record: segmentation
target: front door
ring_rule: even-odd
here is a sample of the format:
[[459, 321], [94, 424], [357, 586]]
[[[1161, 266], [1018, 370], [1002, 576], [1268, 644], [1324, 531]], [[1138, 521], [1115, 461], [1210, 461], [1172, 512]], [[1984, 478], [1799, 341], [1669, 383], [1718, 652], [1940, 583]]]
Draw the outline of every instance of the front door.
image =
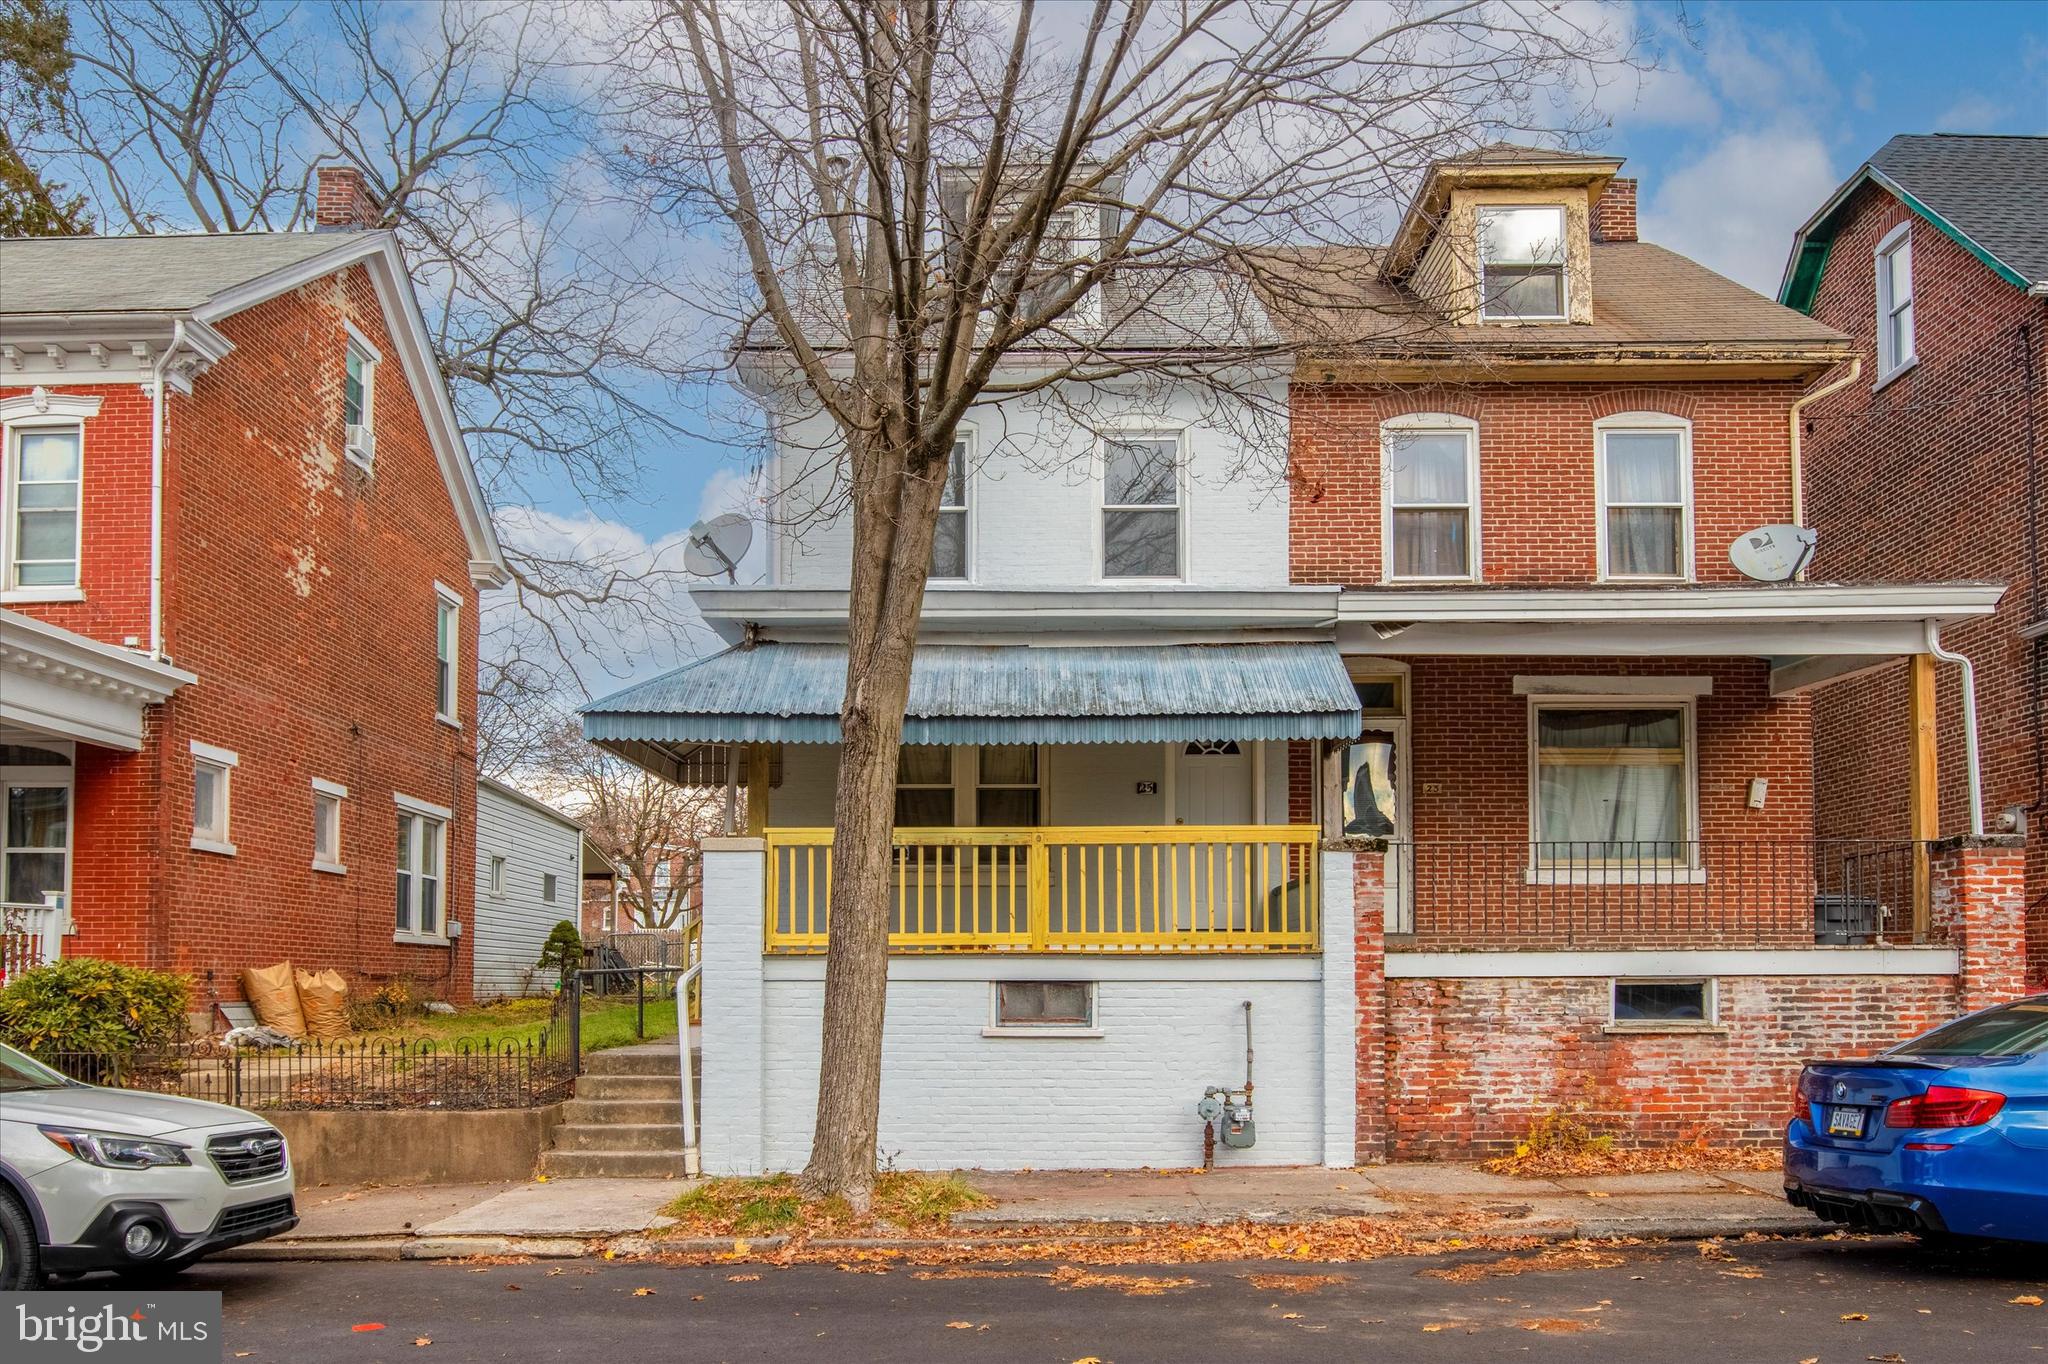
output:
[[1252, 744], [1232, 741], [1182, 744], [1175, 758], [1174, 813], [1175, 824], [1219, 826], [1244, 825], [1254, 823], [1251, 760]]

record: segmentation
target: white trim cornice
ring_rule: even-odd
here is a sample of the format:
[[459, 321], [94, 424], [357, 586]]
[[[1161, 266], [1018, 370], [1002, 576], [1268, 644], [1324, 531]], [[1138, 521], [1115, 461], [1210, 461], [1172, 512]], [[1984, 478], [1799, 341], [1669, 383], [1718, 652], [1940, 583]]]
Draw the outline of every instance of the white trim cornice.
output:
[[178, 688], [197, 681], [197, 675], [134, 652], [101, 643], [17, 612], [0, 609], [0, 720], [71, 739], [134, 751], [141, 747], [143, 708], [163, 702]]
[[103, 396], [71, 393], [51, 393], [45, 387], [37, 386], [31, 392], [0, 399], [0, 422], [9, 425], [26, 425], [45, 420], [58, 423], [86, 420], [97, 416], [103, 402]]

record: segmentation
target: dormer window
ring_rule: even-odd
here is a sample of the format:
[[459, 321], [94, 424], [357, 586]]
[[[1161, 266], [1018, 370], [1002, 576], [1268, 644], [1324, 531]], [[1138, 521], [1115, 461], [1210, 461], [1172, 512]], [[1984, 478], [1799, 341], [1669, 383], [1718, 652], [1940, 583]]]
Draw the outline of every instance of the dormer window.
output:
[[1478, 211], [1482, 320], [1561, 321], [1566, 319], [1566, 224], [1562, 206], [1501, 207], [1481, 206]]

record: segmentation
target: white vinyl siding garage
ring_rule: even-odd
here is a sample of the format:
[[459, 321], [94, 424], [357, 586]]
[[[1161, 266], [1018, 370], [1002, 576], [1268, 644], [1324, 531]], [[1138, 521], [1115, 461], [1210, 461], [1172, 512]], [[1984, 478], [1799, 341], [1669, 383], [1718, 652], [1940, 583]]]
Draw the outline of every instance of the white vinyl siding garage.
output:
[[476, 893], [473, 921], [473, 989], [477, 999], [545, 992], [553, 982], [539, 978], [533, 970], [547, 936], [558, 921], [578, 919], [577, 893], [580, 886], [581, 833], [575, 822], [535, 800], [488, 778], [478, 779]]

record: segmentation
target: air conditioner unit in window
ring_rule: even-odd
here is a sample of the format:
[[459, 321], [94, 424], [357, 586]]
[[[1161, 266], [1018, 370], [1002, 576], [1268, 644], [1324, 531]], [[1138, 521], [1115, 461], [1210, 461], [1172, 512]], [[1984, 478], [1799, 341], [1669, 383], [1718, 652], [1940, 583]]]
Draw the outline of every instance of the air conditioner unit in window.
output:
[[374, 434], [367, 425], [349, 424], [345, 428], [345, 442], [347, 454], [359, 462], [367, 464], [372, 460], [374, 453]]

